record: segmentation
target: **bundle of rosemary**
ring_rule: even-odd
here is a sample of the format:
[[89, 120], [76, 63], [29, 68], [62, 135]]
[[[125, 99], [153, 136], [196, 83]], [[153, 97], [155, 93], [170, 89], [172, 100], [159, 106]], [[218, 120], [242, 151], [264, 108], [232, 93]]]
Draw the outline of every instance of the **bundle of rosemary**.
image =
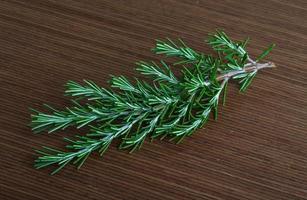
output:
[[246, 90], [260, 69], [274, 67], [274, 63], [259, 63], [273, 49], [274, 45], [270, 45], [264, 52], [253, 61], [246, 50], [248, 39], [241, 41], [233, 41], [222, 31], [218, 30], [215, 34], [210, 34], [207, 42], [217, 52], [218, 57], [203, 54], [192, 49], [186, 45], [180, 40], [176, 43], [169, 39], [165, 41], [157, 40], [156, 47], [152, 50], [157, 54], [163, 54], [167, 57], [177, 57], [179, 61], [173, 65], [182, 66], [182, 77], [176, 77], [172, 72], [169, 66], [163, 60], [158, 64], [154, 62], [138, 62], [136, 70], [145, 75], [150, 76], [154, 81], [150, 84], [138, 79], [134, 85], [124, 76], [112, 77], [111, 84], [112, 90], [100, 87], [91, 81], [85, 80], [83, 85], [70, 80], [66, 85], [67, 89], [65, 93], [73, 98], [73, 106], [60, 110], [47, 106], [50, 111], [49, 115], [33, 109], [31, 126], [35, 134], [46, 130], [50, 133], [72, 126], [79, 128], [86, 126], [90, 127], [89, 133], [85, 135], [78, 135], [73, 139], [63, 138], [69, 143], [66, 147], [71, 151], [66, 152], [48, 147], [35, 151], [40, 154], [35, 163], [35, 168], [41, 168], [52, 165], [58, 166], [52, 173], [56, 173], [71, 162], [80, 168], [84, 162], [92, 152], [98, 151], [102, 156], [114, 139], [119, 138], [121, 141], [119, 149], [130, 149], [131, 152], [141, 147], [146, 137], [163, 139], [164, 138], [179, 142], [184, 138], [193, 134], [195, 130], [203, 126], [207, 121], [211, 112], [216, 120], [219, 101], [221, 95], [225, 103], [228, 82], [232, 79], [239, 81], [241, 93]]

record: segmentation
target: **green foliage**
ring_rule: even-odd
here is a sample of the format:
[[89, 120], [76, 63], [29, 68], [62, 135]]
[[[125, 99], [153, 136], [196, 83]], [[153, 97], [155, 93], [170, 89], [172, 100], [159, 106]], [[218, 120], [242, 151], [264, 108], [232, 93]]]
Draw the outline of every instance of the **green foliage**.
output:
[[83, 86], [73, 81], [68, 81], [67, 85], [66, 83], [67, 90], [64, 92], [68, 95], [72, 96], [76, 96], [87, 97], [89, 101], [90, 100], [95, 100], [100, 99], [102, 100], [111, 99], [109, 98], [113, 99], [111, 92], [103, 88], [101, 88], [98, 86], [93, 82], [92, 81], [84, 80], [85, 83], [87, 83]]
[[31, 126], [34, 133], [40, 133], [44, 131], [51, 133], [59, 130], [63, 130], [72, 125], [77, 128], [88, 127], [89, 131], [86, 135], [77, 135], [74, 140], [66, 138], [68, 152], [48, 147], [35, 151], [40, 154], [35, 163], [35, 168], [43, 168], [51, 165], [56, 167], [52, 174], [56, 173], [69, 163], [75, 164], [80, 168], [91, 153], [97, 152], [102, 156], [114, 139], [119, 139], [121, 142], [118, 148], [133, 151], [140, 148], [146, 139], [167, 138], [178, 143], [186, 137], [191, 135], [208, 121], [211, 111], [216, 119], [220, 96], [223, 92], [223, 105], [226, 99], [228, 80], [233, 79], [238, 79], [241, 86], [239, 91], [245, 91], [258, 71], [258, 61], [263, 58], [273, 49], [272, 45], [260, 55], [257, 60], [252, 62], [245, 48], [248, 41], [234, 42], [221, 30], [209, 36], [208, 42], [219, 55], [218, 58], [197, 52], [185, 44], [180, 40], [176, 43], [169, 39], [165, 41], [157, 40], [156, 47], [152, 50], [157, 54], [162, 54], [168, 57], [178, 57], [177, 65], [182, 64], [181, 77], [176, 77], [173, 73], [170, 66], [163, 61], [159, 64], [152, 62], [138, 62], [136, 70], [142, 74], [152, 78], [154, 82], [150, 84], [138, 79], [131, 81], [124, 76], [112, 76], [110, 82], [112, 89], [107, 89], [99, 86], [92, 81], [84, 80], [84, 85], [71, 81], [67, 82], [65, 94], [73, 98], [73, 106], [60, 110], [47, 106], [48, 113], [33, 110]]
[[240, 92], [244, 92], [248, 87], [251, 83], [257, 72], [256, 70], [254, 71], [253, 71], [245, 76], [244, 78], [239, 81], [240, 85], [241, 85], [240, 88]]
[[241, 41], [235, 42], [231, 40], [230, 39], [223, 31], [217, 30], [215, 34], [210, 34], [208, 40], [207, 39], [208, 44], [212, 46], [214, 50], [218, 52], [219, 55], [224, 56], [224, 59], [228, 61], [226, 65], [225, 63], [224, 70], [238, 70], [243, 68], [245, 64], [249, 57], [249, 56], [245, 48], [249, 40], [248, 38], [243, 41]]
[[141, 72], [141, 74], [147, 75], [153, 77], [154, 79], [154, 81], [163, 81], [168, 82], [174, 84], [178, 84], [179, 82], [172, 72], [167, 64], [163, 61], [161, 61], [162, 66], [166, 69], [162, 69], [154, 62], [149, 63], [143, 62], [138, 62], [137, 65], [139, 67], [135, 69], [140, 72]]
[[260, 61], [261, 60], [265, 57], [272, 51], [275, 46], [275, 44], [272, 44], [266, 49], [257, 57], [256, 62]]
[[163, 54], [168, 57], [176, 57], [181, 58], [181, 61], [176, 64], [190, 63], [193, 63], [198, 62], [202, 54], [198, 53], [186, 45], [185, 44], [182, 40], [179, 39], [179, 45], [178, 45], [174, 42], [168, 38], [167, 39], [166, 41], [157, 40], [156, 47], [151, 50], [157, 54]]

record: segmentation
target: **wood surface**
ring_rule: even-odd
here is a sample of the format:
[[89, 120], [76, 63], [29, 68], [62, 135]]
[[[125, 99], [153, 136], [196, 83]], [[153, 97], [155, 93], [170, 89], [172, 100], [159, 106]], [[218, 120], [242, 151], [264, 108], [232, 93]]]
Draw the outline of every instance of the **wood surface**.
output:
[[[307, 199], [307, 58], [307, 0], [226, 0], [199, 1], [193, 0], [133, 0], [73, 0], [48, 1], [44, 0], [0, 0], [0, 172], [0, 200], [31, 199], [79, 200], [108, 199], [227, 199], [288, 200]], [[37, 170], [33, 169], [33, 162], [36, 156], [33, 149], [45, 145], [62, 148], [65, 144], [62, 140], [63, 136], [71, 136], [81, 131], [73, 129], [50, 135], [34, 135], [27, 125], [30, 121], [29, 107], [41, 110], [44, 102], [61, 109], [69, 104], [68, 98], [63, 96], [64, 86], [67, 80], [81, 81], [85, 79], [93, 80], [102, 86], [108, 87], [109, 74], [141, 77], [134, 69], [134, 63], [139, 60], [157, 60], [162, 58], [153, 54], [149, 51], [154, 45], [154, 40], [158, 38], [181, 38], [193, 48], [209, 53], [214, 53], [204, 42], [207, 34], [221, 27], [234, 39], [252, 38], [248, 49], [252, 56], [257, 56], [270, 42], [278, 45], [268, 60], [275, 62], [278, 68], [265, 70], [259, 73], [251, 86], [245, 94], [239, 94], [237, 85], [231, 84], [226, 106], [220, 109], [218, 121], [211, 120], [206, 127], [198, 131], [179, 145], [164, 141], [146, 142], [141, 150], [132, 154], [117, 150], [114, 144], [102, 159], [96, 154], [91, 156], [83, 167], [78, 171], [71, 165], [55, 176], [48, 175], [51, 169]]]

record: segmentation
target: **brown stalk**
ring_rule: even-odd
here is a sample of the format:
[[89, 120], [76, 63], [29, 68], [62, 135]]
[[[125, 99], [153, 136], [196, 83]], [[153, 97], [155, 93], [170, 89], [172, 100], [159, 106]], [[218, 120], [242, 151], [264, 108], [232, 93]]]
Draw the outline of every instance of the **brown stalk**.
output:
[[258, 70], [256, 71], [266, 68], [273, 68], [277, 66], [272, 62], [268, 62], [266, 63], [250, 63], [246, 64], [242, 70], [237, 70], [231, 71], [227, 73], [223, 74], [221, 74], [218, 76], [217, 77], [217, 81], [221, 81], [226, 79], [230, 79], [230, 78], [239, 74], [245, 73], [247, 72], [251, 72], [255, 70]]

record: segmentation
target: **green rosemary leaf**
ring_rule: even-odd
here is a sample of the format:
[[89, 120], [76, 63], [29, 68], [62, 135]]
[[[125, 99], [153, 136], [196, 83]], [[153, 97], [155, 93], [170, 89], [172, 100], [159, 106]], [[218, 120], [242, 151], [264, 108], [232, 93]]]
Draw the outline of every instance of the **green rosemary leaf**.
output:
[[274, 44], [272, 44], [266, 49], [257, 57], [256, 62], [260, 61], [261, 60], [269, 54], [273, 49], [276, 45]]
[[241, 44], [242, 48], [244, 48], [245, 49], [250, 39], [248, 36]]
[[223, 99], [222, 104], [225, 105], [226, 101], [227, 92], [228, 86], [228, 80], [225, 84], [223, 92]]
[[213, 112], [214, 120], [217, 120], [218, 114], [217, 106], [216, 106], [213, 108]]

